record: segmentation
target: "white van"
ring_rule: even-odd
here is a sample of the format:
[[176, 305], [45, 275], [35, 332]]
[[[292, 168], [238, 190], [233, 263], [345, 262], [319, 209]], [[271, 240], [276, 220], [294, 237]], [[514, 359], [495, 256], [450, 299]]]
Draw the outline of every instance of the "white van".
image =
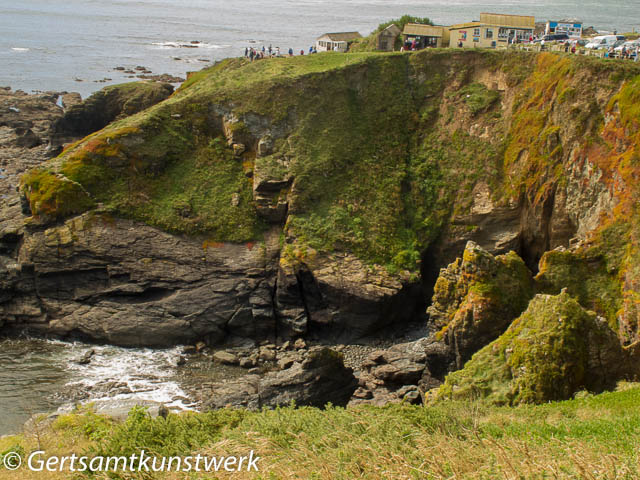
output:
[[605, 49], [609, 48], [613, 46], [620, 40], [625, 40], [625, 37], [621, 35], [604, 35], [602, 36], [597, 36], [590, 40], [585, 46], [585, 48], [590, 49]]

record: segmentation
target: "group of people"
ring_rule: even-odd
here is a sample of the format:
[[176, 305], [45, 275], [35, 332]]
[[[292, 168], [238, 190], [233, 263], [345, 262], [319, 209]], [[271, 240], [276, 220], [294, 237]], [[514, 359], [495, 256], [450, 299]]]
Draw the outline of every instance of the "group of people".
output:
[[[248, 58], [252, 61], [266, 58], [270, 58], [274, 56], [280, 56], [280, 47], [276, 47], [275, 49], [270, 45], [267, 50], [263, 45], [262, 49], [258, 49], [251, 47], [246, 47], [244, 54], [245, 58]], [[289, 54], [293, 56], [293, 50], [289, 48]]]
[[624, 45], [619, 55], [613, 47], [609, 48], [604, 55], [605, 58], [618, 58], [623, 59], [634, 60], [635, 62], [639, 62], [640, 52], [640, 46], [638, 46], [634, 49], [628, 48]]
[[[270, 44], [268, 48], [263, 45], [261, 49], [257, 49], [253, 47], [246, 47], [244, 53], [244, 57], [250, 59], [251, 61], [264, 59], [265, 58], [272, 58], [281, 56], [281, 51], [279, 46], [274, 48]], [[313, 54], [317, 53], [316, 46], [310, 46], [308, 53]], [[287, 53], [289, 57], [294, 57], [294, 52], [293, 48], [289, 48]], [[305, 55], [305, 51], [301, 49], [299, 55]]]

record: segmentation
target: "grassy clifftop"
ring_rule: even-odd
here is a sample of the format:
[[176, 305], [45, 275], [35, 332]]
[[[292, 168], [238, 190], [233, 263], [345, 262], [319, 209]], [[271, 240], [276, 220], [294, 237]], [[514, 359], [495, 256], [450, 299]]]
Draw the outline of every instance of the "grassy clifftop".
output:
[[[139, 410], [131, 412], [127, 421], [120, 424], [86, 411], [61, 416], [50, 425], [42, 421], [37, 431], [0, 439], [0, 454], [15, 451], [26, 455], [36, 450], [45, 450], [48, 455], [131, 455], [144, 449], [147, 455], [165, 456], [208, 455], [246, 455], [252, 449], [259, 458], [259, 473], [221, 474], [220, 478], [285, 478], [350, 479], [408, 478], [423, 479], [557, 478], [562, 479], [586, 478], [601, 479], [638, 477], [637, 447], [640, 429], [640, 387], [627, 384], [615, 392], [594, 396], [582, 393], [579, 399], [537, 406], [493, 407], [465, 402], [452, 402], [429, 408], [399, 405], [382, 408], [328, 409], [323, 411], [313, 408], [283, 408], [272, 411], [254, 412], [224, 410], [203, 414], [170, 415], [167, 419], [152, 419]], [[95, 478], [71, 473], [30, 472], [23, 468], [16, 473], [0, 469], [0, 479], [32, 479]], [[147, 479], [211, 478], [211, 474], [180, 474], [145, 473]], [[124, 474], [113, 478], [142, 478]]]
[[[320, 251], [348, 250], [367, 262], [416, 271], [422, 254], [455, 216], [464, 215], [473, 208], [473, 188], [480, 183], [489, 186], [494, 205], [506, 205], [526, 194], [534, 204], [545, 202], [561, 180], [569, 153], [565, 145], [575, 140], [585, 149], [605, 148], [607, 140], [601, 132], [607, 110], [591, 99], [596, 94], [619, 106], [627, 130], [633, 128], [635, 80], [620, 90], [625, 81], [640, 73], [634, 66], [548, 54], [540, 55], [484, 51], [435, 50], [409, 54], [324, 54], [252, 62], [234, 58], [192, 75], [172, 97], [146, 111], [118, 122], [70, 147], [46, 167], [23, 178], [23, 187], [35, 215], [52, 221], [99, 204], [117, 215], [131, 217], [173, 232], [204, 236], [214, 242], [258, 241], [268, 222], [256, 202], [256, 177], [269, 178], [267, 203], [288, 205], [285, 233], [299, 244]], [[570, 125], [560, 123], [558, 115], [574, 112]], [[587, 81], [586, 94], [579, 89]], [[49, 175], [58, 180], [43, 181]]]

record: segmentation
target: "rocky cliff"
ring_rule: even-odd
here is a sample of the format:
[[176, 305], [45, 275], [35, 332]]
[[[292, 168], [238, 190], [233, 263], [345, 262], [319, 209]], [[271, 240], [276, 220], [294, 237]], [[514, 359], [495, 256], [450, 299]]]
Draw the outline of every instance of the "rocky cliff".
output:
[[[521, 278], [527, 267], [537, 274], [535, 288], [550, 294], [567, 287], [585, 308], [596, 310], [628, 344], [636, 340], [638, 279], [636, 272], [635, 195], [640, 136], [637, 102], [640, 91], [640, 69], [631, 64], [560, 55], [483, 51], [426, 51], [412, 54], [327, 54], [253, 62], [231, 59], [194, 75], [170, 98], [142, 112], [117, 121], [77, 143], [21, 179], [25, 228], [1, 240], [14, 246], [4, 253], [0, 309], [7, 331], [27, 330], [132, 345], [155, 345], [204, 340], [210, 343], [304, 336], [349, 340], [415, 320], [427, 321], [426, 313], [440, 269], [459, 257], [469, 240], [493, 255], [515, 251], [525, 262], [506, 256], [487, 271], [500, 275], [514, 274], [522, 283], [507, 303], [479, 287], [447, 338], [459, 341], [454, 332], [470, 332], [483, 305], [500, 313], [485, 340], [496, 339], [526, 307], [534, 286]], [[477, 339], [454, 352], [460, 365], [486, 341]], [[607, 285], [606, 296], [599, 298], [599, 285]], [[567, 249], [561, 254], [546, 253], [558, 247]]]

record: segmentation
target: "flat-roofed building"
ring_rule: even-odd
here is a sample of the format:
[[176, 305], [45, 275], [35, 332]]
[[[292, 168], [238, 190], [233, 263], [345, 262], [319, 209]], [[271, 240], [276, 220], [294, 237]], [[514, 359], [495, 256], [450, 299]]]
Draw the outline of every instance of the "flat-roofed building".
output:
[[569, 20], [552, 21], [548, 21], [546, 25], [545, 33], [546, 35], [555, 34], [567, 34], [571, 38], [582, 38], [583, 23], [581, 21], [573, 19], [567, 19]]
[[405, 24], [405, 27], [403, 33], [403, 40], [406, 48], [407, 47], [415, 45], [415, 49], [443, 47], [449, 47], [449, 27], [428, 25], [412, 23]]
[[350, 43], [357, 39], [362, 38], [359, 32], [338, 32], [336, 33], [327, 33], [318, 38], [316, 42], [316, 48], [318, 52], [332, 51], [345, 52], [347, 51]]
[[474, 48], [494, 48], [518, 42], [527, 42], [532, 38], [535, 27], [535, 18], [531, 16], [511, 15], [503, 14], [481, 13], [479, 21], [476, 21], [449, 26], [450, 36], [450, 43], [452, 47]]

